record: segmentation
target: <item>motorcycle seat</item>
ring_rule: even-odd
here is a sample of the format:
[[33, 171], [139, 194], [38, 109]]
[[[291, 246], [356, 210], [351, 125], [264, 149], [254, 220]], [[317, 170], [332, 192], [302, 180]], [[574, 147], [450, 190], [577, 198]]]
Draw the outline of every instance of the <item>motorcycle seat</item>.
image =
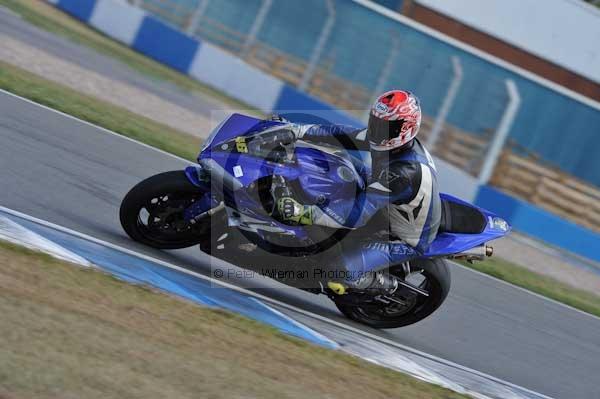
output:
[[469, 234], [479, 234], [485, 230], [487, 223], [485, 216], [476, 208], [463, 204], [442, 199], [442, 214], [439, 232]]

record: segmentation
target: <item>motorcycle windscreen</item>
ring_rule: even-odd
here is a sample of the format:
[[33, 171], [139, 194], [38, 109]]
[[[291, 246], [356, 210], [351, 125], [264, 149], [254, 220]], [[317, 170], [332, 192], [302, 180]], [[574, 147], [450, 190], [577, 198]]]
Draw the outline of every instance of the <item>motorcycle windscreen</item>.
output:
[[274, 121], [266, 121], [256, 118], [239, 114], [232, 114], [229, 118], [219, 125], [207, 139], [202, 148], [202, 152], [214, 147], [224, 142], [239, 136], [251, 134], [281, 123]]

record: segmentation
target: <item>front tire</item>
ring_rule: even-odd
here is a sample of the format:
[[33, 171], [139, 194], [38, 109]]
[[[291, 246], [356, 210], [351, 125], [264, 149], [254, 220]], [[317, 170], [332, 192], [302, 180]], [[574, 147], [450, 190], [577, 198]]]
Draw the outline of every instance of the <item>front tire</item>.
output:
[[176, 249], [189, 247], [200, 243], [210, 227], [210, 218], [193, 225], [185, 221], [183, 211], [205, 194], [190, 182], [183, 171], [171, 171], [152, 176], [139, 183], [131, 189], [123, 199], [120, 209], [120, 221], [124, 230], [133, 240], [158, 249]]
[[[419, 288], [425, 289], [429, 293], [428, 297], [417, 294], [410, 295], [407, 291], [396, 293], [403, 296], [402, 300], [408, 305], [403, 309], [396, 304], [376, 306], [372, 304], [365, 306], [349, 304], [340, 300], [335, 302], [339, 310], [347, 317], [353, 320], [378, 329], [386, 329], [397, 328], [413, 324], [426, 318], [439, 308], [446, 298], [449, 292], [451, 284], [450, 270], [446, 261], [442, 259], [421, 259], [409, 262], [412, 270], [419, 270], [425, 279]], [[400, 269], [392, 267], [390, 273], [398, 275]]]

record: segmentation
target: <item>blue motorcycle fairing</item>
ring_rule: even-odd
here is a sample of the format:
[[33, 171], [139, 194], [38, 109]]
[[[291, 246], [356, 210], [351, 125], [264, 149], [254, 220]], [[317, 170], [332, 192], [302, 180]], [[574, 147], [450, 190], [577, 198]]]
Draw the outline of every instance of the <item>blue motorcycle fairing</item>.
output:
[[272, 162], [246, 154], [215, 151], [211, 151], [210, 158], [223, 167], [225, 171], [231, 175], [245, 187], [247, 187], [254, 182], [265, 176], [280, 175], [292, 180], [297, 178], [301, 172], [295, 165], [283, 164]]
[[196, 201], [184, 211], [184, 219], [187, 221], [219, 205], [219, 201], [217, 201], [215, 197], [211, 195], [211, 189], [210, 184], [204, 175], [206, 173], [200, 165], [189, 165], [184, 171], [185, 175], [191, 183], [206, 194]]
[[460, 253], [485, 243], [502, 237], [509, 233], [511, 229], [509, 225], [507, 229], [498, 228], [496, 221], [503, 220], [490, 211], [483, 209], [445, 193], [441, 193], [440, 197], [445, 200], [469, 206], [477, 209], [483, 214], [487, 221], [484, 231], [478, 234], [467, 234], [449, 233], [443, 232], [438, 234], [425, 253], [424, 257], [437, 257], [450, 255]]
[[214, 130], [204, 143], [197, 160], [210, 157], [212, 148], [218, 149], [217, 145], [240, 136], [255, 134], [256, 133], [271, 127], [278, 125], [283, 125], [286, 123], [275, 121], [267, 121], [235, 113], [218, 126]]
[[199, 165], [191, 165], [186, 167], [184, 171], [187, 178], [194, 186], [208, 190], [210, 188], [206, 181], [204, 181], [201, 177], [204, 172], [203, 168]]
[[298, 178], [310, 203], [315, 204], [323, 203], [333, 198], [355, 198], [359, 192], [364, 190], [365, 186], [363, 179], [355, 169], [352, 163], [347, 157], [338, 156], [325, 153], [316, 148], [310, 147], [296, 147], [295, 152], [297, 163], [297, 167], [300, 172]]

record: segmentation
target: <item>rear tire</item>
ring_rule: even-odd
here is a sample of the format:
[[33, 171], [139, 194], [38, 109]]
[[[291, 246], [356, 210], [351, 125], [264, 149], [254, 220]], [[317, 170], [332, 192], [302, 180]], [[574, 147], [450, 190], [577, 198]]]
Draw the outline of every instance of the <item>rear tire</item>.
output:
[[[451, 278], [448, 263], [442, 259], [419, 259], [421, 260], [410, 261], [411, 269], [415, 270], [419, 269], [423, 270], [422, 274], [426, 277], [429, 296], [417, 295], [414, 299], [414, 304], [403, 313], [385, 315], [385, 309], [364, 306], [349, 305], [340, 301], [335, 302], [339, 310], [347, 317], [353, 320], [370, 326], [379, 329], [388, 329], [401, 327], [413, 324], [426, 318], [439, 308], [446, 298], [449, 292], [451, 284]], [[395, 275], [393, 266], [389, 271]]]
[[[210, 217], [193, 225], [185, 223], [182, 210], [204, 195], [202, 191], [190, 182], [183, 171], [171, 171], [152, 176], [139, 183], [131, 189], [123, 199], [120, 209], [120, 221], [124, 230], [133, 240], [155, 248], [164, 249], [176, 249], [189, 247], [200, 243], [210, 227]], [[152, 208], [158, 214], [167, 215], [161, 225], [149, 221], [152, 216], [154, 221], [155, 214], [148, 208]], [[145, 210], [149, 214], [147, 224], [142, 220], [141, 213]], [[170, 230], [164, 226], [172, 226]], [[175, 226], [181, 227], [178, 230]]]

